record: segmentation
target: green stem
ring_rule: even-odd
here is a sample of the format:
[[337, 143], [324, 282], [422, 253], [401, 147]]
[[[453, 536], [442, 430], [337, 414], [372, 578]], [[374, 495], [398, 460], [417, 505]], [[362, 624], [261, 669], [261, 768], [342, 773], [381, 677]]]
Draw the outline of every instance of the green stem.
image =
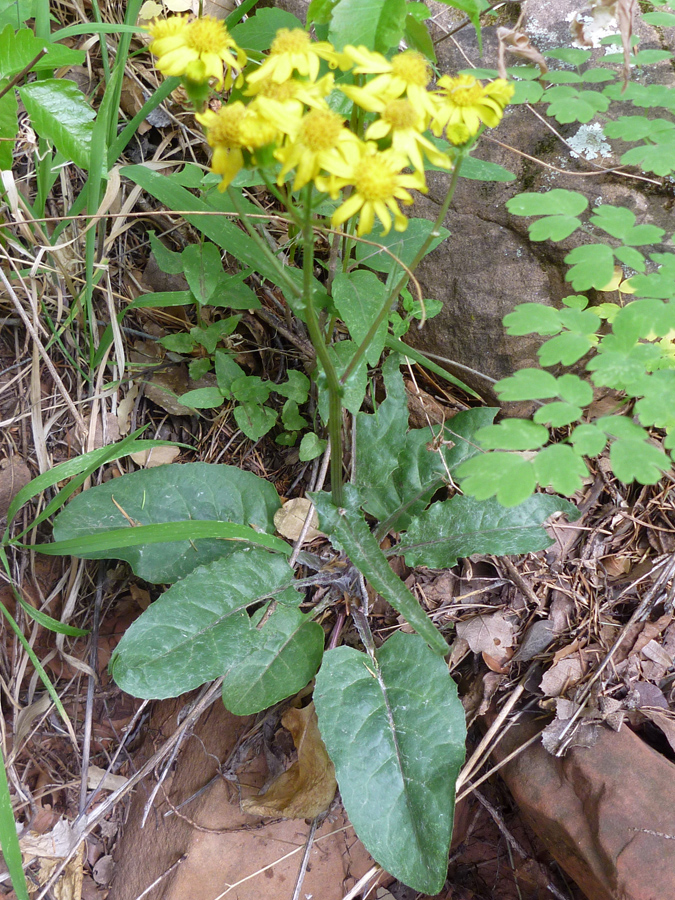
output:
[[236, 190], [228, 187], [227, 192], [240, 219], [246, 230], [261, 251], [273, 264], [279, 276], [292, 293], [298, 299], [302, 299], [302, 293], [292, 279], [290, 279], [286, 273], [285, 268], [260, 235], [250, 222]]
[[[339, 382], [343, 385], [355, 370], [375, 336], [382, 322], [386, 320], [393, 305], [396, 301], [401, 291], [407, 284], [409, 276], [405, 271], [390, 294], [347, 367]], [[460, 153], [457, 157], [446, 196], [440, 208], [433, 227], [409, 266], [410, 271], [414, 271], [417, 266], [423, 258], [432, 242], [436, 238], [448, 212], [458, 182], [459, 174], [464, 157], [464, 153]]]
[[303, 289], [307, 329], [326, 377], [329, 396], [329, 409], [328, 428], [331, 446], [331, 483], [333, 504], [341, 508], [343, 501], [342, 464], [342, 418], [341, 389], [337, 372], [330, 358], [314, 305], [312, 287], [314, 252], [314, 236], [312, 224], [312, 186], [308, 183], [303, 192], [304, 205], [302, 229], [303, 247]]

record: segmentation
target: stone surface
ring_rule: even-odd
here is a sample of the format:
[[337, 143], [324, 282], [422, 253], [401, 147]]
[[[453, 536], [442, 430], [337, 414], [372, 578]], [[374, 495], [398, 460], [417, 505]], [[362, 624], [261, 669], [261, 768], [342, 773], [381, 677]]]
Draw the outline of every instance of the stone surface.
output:
[[[675, 895], [675, 765], [651, 748], [625, 726], [618, 733], [602, 726], [594, 747], [573, 749], [563, 759], [552, 756], [537, 741], [504, 767], [501, 773], [525, 819], [561, 866], [579, 886], [590, 900], [664, 900]], [[534, 724], [510, 728], [498, 745], [494, 757], [500, 761], [541, 728]]]
[[[284, 820], [262, 826], [259, 817], [241, 814], [236, 785], [218, 777], [204, 792], [172, 814], [169, 802], [176, 808], [208, 784], [255, 719], [232, 716], [218, 699], [197, 723], [193, 734], [184, 742], [175, 765], [153, 802], [144, 827], [140, 827], [142, 816], [155, 782], [147, 779], [135, 792], [115, 855], [115, 867], [108, 900], [134, 900], [178, 860], [185, 859], [149, 893], [143, 894], [144, 900], [211, 900], [224, 895], [230, 900], [288, 900], [292, 895], [310, 825], [303, 820]], [[339, 900], [373, 864], [338, 805], [316, 834], [303, 887], [303, 894], [326, 900]], [[162, 702], [156, 706], [144, 748], [134, 761], [140, 766], [176, 728], [176, 716], [184, 706], [185, 698]], [[241, 773], [243, 797], [255, 795], [269, 777], [263, 758], [256, 759]]]

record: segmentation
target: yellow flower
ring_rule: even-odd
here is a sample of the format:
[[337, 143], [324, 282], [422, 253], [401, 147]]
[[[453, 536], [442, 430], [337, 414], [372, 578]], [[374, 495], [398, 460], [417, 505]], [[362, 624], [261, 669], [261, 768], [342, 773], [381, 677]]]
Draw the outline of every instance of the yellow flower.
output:
[[245, 164], [244, 150], [252, 151], [274, 141], [277, 134], [276, 130], [260, 116], [258, 112], [246, 107], [241, 101], [224, 105], [217, 113], [211, 110], [196, 115], [197, 120], [207, 129], [207, 140], [213, 151], [211, 170], [215, 173], [223, 176], [218, 190], [224, 191]]
[[270, 53], [258, 70], [247, 76], [247, 82], [251, 85], [268, 78], [275, 82], [280, 83], [289, 79], [295, 71], [315, 82], [319, 73], [321, 59], [325, 60], [334, 68], [338, 66], [345, 67], [349, 64], [342, 54], [337, 53], [329, 42], [323, 41], [312, 42], [309, 33], [300, 28], [292, 29], [283, 28], [278, 30], [271, 46]]
[[282, 184], [286, 174], [292, 169], [297, 168], [292, 190], [298, 190], [319, 175], [322, 169], [328, 170], [337, 154], [337, 162], [340, 162], [339, 154], [345, 144], [358, 142], [358, 138], [345, 127], [344, 119], [329, 108], [311, 110], [305, 115], [299, 118], [284, 116], [282, 108], [279, 116], [259, 99], [263, 111], [279, 130], [285, 132], [289, 137], [288, 142], [274, 153], [275, 157], [284, 164], [278, 176], [278, 183]]
[[499, 78], [485, 84], [485, 91], [488, 96], [494, 100], [503, 108], [510, 103], [515, 91], [514, 85], [503, 79]]
[[298, 79], [291, 78], [283, 82], [275, 82], [268, 76], [249, 85], [243, 95], [257, 98], [261, 97], [270, 100], [284, 108], [291, 115], [295, 113], [301, 115], [304, 111], [304, 105], [315, 108], [325, 108], [324, 98], [333, 90], [334, 78], [333, 73], [329, 73], [317, 81], [302, 81]]
[[432, 117], [432, 131], [439, 137], [445, 127], [463, 124], [468, 130], [470, 136], [476, 135], [482, 123], [493, 128], [500, 122], [503, 112], [503, 105], [488, 94], [480, 81], [469, 75], [460, 75], [454, 78], [445, 75], [438, 80], [439, 90], [436, 95], [438, 105], [435, 113]]
[[422, 54], [411, 49], [394, 55], [390, 62], [381, 54], [369, 50], [363, 46], [355, 47], [348, 44], [343, 50], [356, 64], [353, 70], [354, 74], [374, 74], [376, 77], [363, 87], [348, 87], [341, 88], [350, 99], [369, 111], [375, 111], [372, 105], [374, 101], [387, 102], [405, 95], [419, 111], [426, 111], [430, 116], [435, 112], [434, 97], [426, 90], [431, 78], [431, 68]]
[[407, 189], [412, 188], [427, 192], [423, 173], [402, 173], [407, 164], [406, 158], [392, 150], [378, 151], [375, 144], [357, 141], [344, 144], [341, 157], [335, 156], [325, 168], [332, 174], [329, 178], [316, 178], [318, 189], [330, 193], [333, 198], [337, 197], [340, 189], [348, 185], [354, 186], [351, 195], [333, 214], [331, 221], [333, 227], [337, 227], [356, 214], [360, 213], [357, 231], [359, 237], [372, 231], [376, 214], [384, 227], [383, 234], [387, 234], [391, 227], [393, 217], [395, 230], [404, 231], [407, 226], [407, 220], [400, 210], [397, 201], [410, 205], [414, 200]]
[[451, 168], [452, 164], [448, 156], [437, 149], [429, 139], [424, 137], [422, 133], [426, 130], [428, 116], [404, 97], [384, 103], [380, 102], [377, 110], [380, 114], [380, 118], [371, 124], [365, 134], [367, 140], [379, 140], [391, 134], [392, 149], [406, 156], [412, 166], [419, 171], [424, 171], [423, 152], [428, 157], [432, 164], [444, 168]]
[[205, 16], [188, 23], [183, 16], [165, 20], [156, 20], [148, 27], [152, 38], [150, 49], [158, 57], [156, 66], [166, 76], [185, 76], [193, 82], [204, 82], [213, 77], [220, 88], [230, 88], [234, 79], [233, 70], [238, 72], [245, 66], [247, 59], [245, 52], [239, 48], [231, 37], [224, 23], [210, 16]]

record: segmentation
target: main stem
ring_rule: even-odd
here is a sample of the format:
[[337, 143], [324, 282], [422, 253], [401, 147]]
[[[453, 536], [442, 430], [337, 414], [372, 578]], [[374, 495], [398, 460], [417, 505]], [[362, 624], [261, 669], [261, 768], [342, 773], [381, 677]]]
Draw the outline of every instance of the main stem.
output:
[[[375, 336], [382, 322], [388, 319], [391, 308], [398, 298], [401, 291], [407, 284], [409, 276], [405, 271], [392, 290], [380, 311], [341, 377], [340, 381], [343, 385], [355, 370]], [[439, 236], [439, 230], [443, 223], [447, 214], [455, 192], [464, 155], [460, 153], [456, 159], [447, 193], [440, 208], [433, 227], [409, 266], [410, 271], [414, 271], [425, 255], [434, 238]]]
[[329, 411], [328, 426], [331, 448], [331, 485], [333, 502], [337, 506], [342, 506], [343, 496], [342, 469], [342, 406], [341, 399], [342, 391], [337, 373], [329, 354], [314, 305], [312, 286], [314, 251], [314, 235], [312, 225], [312, 188], [310, 182], [303, 191], [304, 204], [302, 228], [303, 250], [303, 297], [305, 305], [306, 323], [309, 335], [325, 374], [329, 396]]

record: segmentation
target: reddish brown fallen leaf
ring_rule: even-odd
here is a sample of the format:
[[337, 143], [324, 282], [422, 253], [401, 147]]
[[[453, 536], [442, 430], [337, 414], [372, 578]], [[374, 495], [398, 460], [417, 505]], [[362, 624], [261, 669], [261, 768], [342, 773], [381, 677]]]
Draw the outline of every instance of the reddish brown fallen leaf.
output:
[[243, 800], [241, 806], [245, 813], [262, 816], [281, 816], [285, 818], [313, 818], [328, 809], [334, 797], [337, 785], [334, 768], [320, 735], [313, 703], [303, 709], [290, 708], [283, 716], [282, 723], [292, 735], [298, 754], [298, 759], [288, 769], [275, 779], [264, 794]]

